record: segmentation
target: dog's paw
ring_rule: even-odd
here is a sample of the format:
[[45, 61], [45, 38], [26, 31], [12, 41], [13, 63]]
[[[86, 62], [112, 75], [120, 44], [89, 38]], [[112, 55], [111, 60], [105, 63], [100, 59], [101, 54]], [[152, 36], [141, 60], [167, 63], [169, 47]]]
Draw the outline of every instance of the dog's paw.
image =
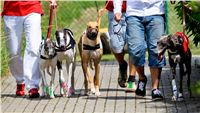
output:
[[66, 95], [66, 93], [65, 93], [63, 88], [61, 86], [60, 91], [60, 96], [62, 97]]
[[44, 98], [45, 97], [45, 93], [43, 92], [42, 91], [41, 98]]
[[177, 97], [176, 96], [172, 96], [172, 101], [177, 101]]
[[56, 97], [54, 95], [50, 95], [50, 98], [53, 99]]
[[95, 92], [95, 88], [91, 88], [91, 93], [94, 94], [95, 94], [96, 90]]
[[101, 95], [99, 91], [95, 92], [95, 95], [98, 97]]
[[74, 91], [71, 87], [67, 89], [67, 97], [69, 97], [73, 95], [74, 93]]
[[184, 100], [182, 96], [181, 98], [178, 98], [178, 101], [183, 101]]
[[179, 93], [178, 97], [178, 101], [183, 101], [184, 99], [182, 93]]
[[49, 95], [51, 99], [55, 98], [53, 88], [50, 88]]

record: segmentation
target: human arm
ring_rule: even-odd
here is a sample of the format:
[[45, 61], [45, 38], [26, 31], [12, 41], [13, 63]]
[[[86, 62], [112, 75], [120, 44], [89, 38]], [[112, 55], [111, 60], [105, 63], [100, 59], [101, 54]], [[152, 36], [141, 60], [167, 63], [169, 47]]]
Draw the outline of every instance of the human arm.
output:
[[121, 13], [122, 4], [123, 0], [113, 0], [114, 9], [115, 19], [118, 23], [121, 19], [122, 11]]

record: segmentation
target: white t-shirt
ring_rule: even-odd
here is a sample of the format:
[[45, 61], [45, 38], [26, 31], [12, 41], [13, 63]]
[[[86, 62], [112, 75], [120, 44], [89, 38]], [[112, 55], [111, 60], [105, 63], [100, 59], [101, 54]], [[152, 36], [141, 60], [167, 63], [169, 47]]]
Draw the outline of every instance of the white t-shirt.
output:
[[[126, 9], [126, 14], [127, 18], [129, 16], [147, 16], [156, 15], [160, 15], [165, 13], [164, 0], [127, 0]], [[124, 0], [113, 0], [114, 4], [114, 13], [120, 12], [121, 14], [121, 9], [122, 1]]]

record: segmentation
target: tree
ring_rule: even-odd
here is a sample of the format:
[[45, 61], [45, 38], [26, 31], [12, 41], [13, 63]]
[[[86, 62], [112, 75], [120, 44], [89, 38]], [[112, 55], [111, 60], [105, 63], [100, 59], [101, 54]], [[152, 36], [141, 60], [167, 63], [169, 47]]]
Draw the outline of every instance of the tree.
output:
[[182, 20], [183, 20], [182, 6], [183, 7], [184, 5], [185, 11], [185, 18], [186, 26], [185, 26], [187, 34], [190, 34], [189, 37], [195, 37], [193, 38], [193, 42], [197, 47], [199, 43], [200, 45], [200, 1], [189, 1], [183, 2], [181, 1], [176, 4], [175, 9], [179, 19]]

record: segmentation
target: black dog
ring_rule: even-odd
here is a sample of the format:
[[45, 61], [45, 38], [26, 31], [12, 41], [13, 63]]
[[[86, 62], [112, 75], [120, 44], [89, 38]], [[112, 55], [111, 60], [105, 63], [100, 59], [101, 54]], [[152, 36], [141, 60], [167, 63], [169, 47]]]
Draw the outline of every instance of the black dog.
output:
[[[188, 75], [187, 84], [188, 90], [191, 98], [192, 94], [190, 84], [191, 65], [191, 59], [192, 57], [191, 52], [188, 46], [189, 42], [188, 37], [184, 34], [181, 32], [177, 32], [176, 34], [167, 36], [162, 36], [158, 42], [157, 41], [158, 54], [159, 58], [161, 58], [167, 49], [168, 51], [169, 59], [169, 63], [171, 70], [173, 78], [172, 83], [173, 95], [172, 100], [176, 100], [180, 101], [183, 100], [183, 88], [182, 86], [183, 76], [187, 74]], [[176, 66], [178, 64], [179, 64], [180, 72], [180, 81], [179, 94], [177, 93], [176, 82], [175, 84]]]

